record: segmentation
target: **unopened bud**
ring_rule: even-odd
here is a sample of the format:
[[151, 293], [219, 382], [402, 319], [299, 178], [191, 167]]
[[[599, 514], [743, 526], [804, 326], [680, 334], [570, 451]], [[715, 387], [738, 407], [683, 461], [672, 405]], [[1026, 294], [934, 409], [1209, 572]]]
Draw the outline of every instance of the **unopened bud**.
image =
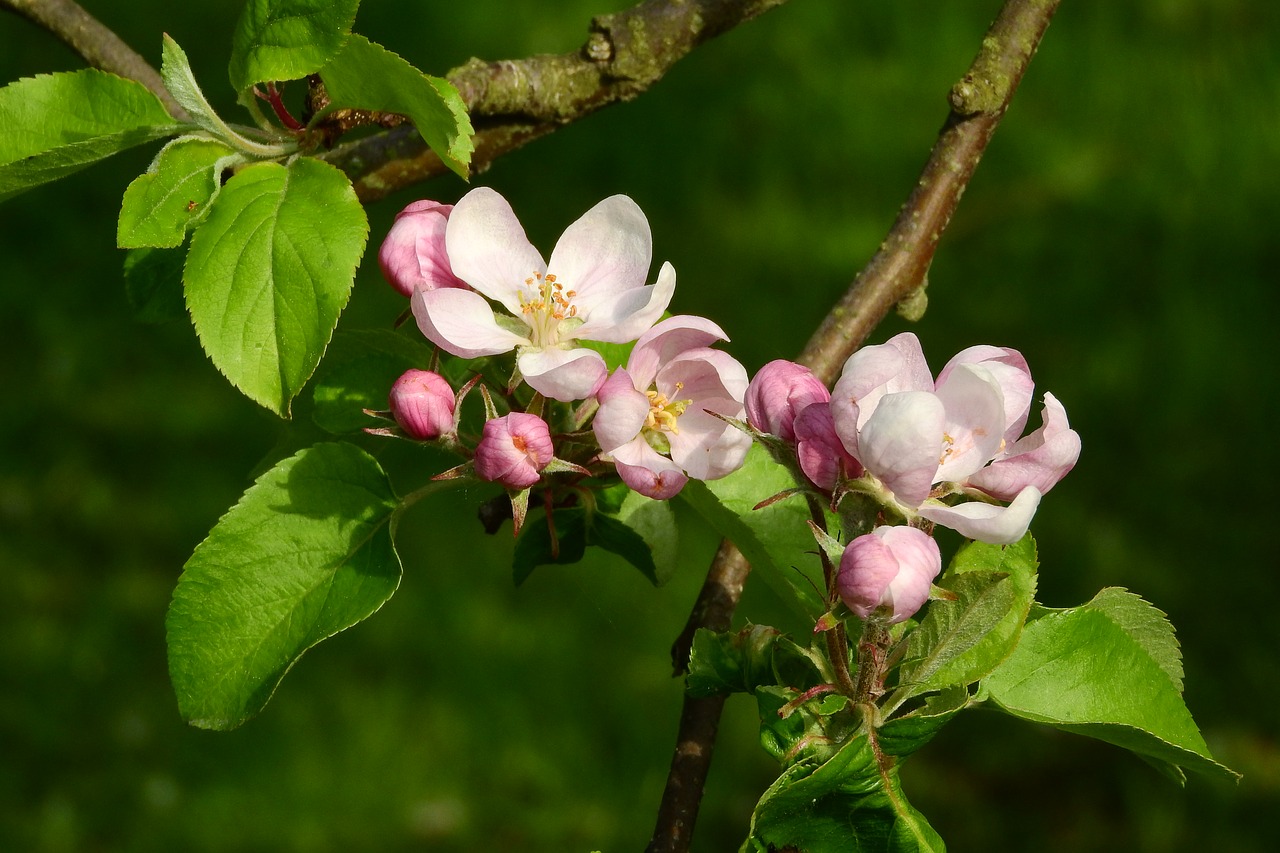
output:
[[445, 246], [445, 229], [453, 206], [427, 200], [411, 203], [398, 214], [378, 253], [379, 264], [385, 278], [397, 291], [410, 298], [416, 289], [463, 288], [468, 286], [453, 274]]
[[432, 440], [452, 431], [454, 427], [455, 395], [448, 382], [438, 374], [424, 370], [412, 369], [407, 371], [393, 384], [389, 396], [390, 409], [393, 417], [404, 433], [417, 440], [423, 441]]
[[879, 611], [888, 612], [888, 624], [901, 622], [913, 616], [928, 599], [932, 582], [941, 571], [941, 555], [936, 542], [921, 530], [905, 526], [882, 526], [851, 541], [842, 555], [837, 580], [837, 588], [842, 599], [852, 612], [864, 619]]
[[488, 420], [485, 424], [482, 437], [475, 451], [474, 463], [476, 472], [482, 479], [497, 482], [510, 489], [526, 489], [538, 482], [542, 471], [553, 458], [554, 452], [548, 424], [536, 415], [515, 412], [505, 416]]
[[784, 360], [775, 360], [763, 366], [749, 384], [744, 402], [748, 422], [759, 431], [779, 437], [788, 442], [794, 441], [795, 435], [793, 424], [797, 415], [811, 404], [830, 401], [831, 396], [829, 391], [807, 367]]

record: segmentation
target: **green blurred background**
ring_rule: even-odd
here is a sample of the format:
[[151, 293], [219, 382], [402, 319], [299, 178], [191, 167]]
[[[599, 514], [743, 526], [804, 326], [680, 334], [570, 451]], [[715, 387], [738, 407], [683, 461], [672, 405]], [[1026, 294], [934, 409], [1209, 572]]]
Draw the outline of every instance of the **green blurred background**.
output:
[[[520, 589], [510, 584], [510, 535], [482, 536], [468, 500], [420, 504], [400, 525], [403, 587], [377, 616], [308, 653], [261, 716], [233, 734], [196, 731], [180, 721], [166, 675], [163, 617], [181, 566], [274, 444], [280, 425], [230, 388], [204, 358], [189, 325], [140, 326], [131, 319], [113, 235], [120, 194], [154, 152], [131, 152], [0, 207], [0, 850], [640, 850], [647, 839], [668, 766], [680, 696], [667, 657], [715, 547], [715, 537], [684, 512], [680, 570], [659, 590], [611, 557], [539, 571]], [[929, 312], [917, 328], [935, 370], [956, 350], [980, 341], [1017, 347], [1029, 358], [1040, 387], [1062, 398], [1085, 445], [1080, 465], [1045, 502], [1033, 526], [1043, 557], [1040, 600], [1054, 607], [1082, 603], [1106, 584], [1135, 590], [1170, 614], [1185, 648], [1187, 701], [1218, 758], [1246, 774], [1238, 789], [1194, 778], [1181, 790], [1121, 750], [981, 712], [964, 715], [904, 768], [906, 790], [955, 850], [1264, 850], [1280, 800], [1274, 538], [1265, 515], [1275, 442], [1280, 170], [1280, 7], [1265, 0], [1148, 0], [1136, 3], [1065, 3], [960, 208], [932, 269]], [[946, 111], [944, 94], [965, 69], [999, 2], [797, 0], [695, 52], [652, 91], [509, 155], [476, 180], [505, 192], [544, 251], [573, 218], [608, 193], [630, 193], [652, 220], [656, 261], [671, 260], [681, 276], [672, 310], [717, 318], [748, 369], [793, 354], [879, 242], [914, 179]], [[576, 49], [591, 15], [627, 7], [625, 0], [479, 0], [466, 4], [366, 0], [356, 29], [438, 74], [474, 55], [491, 59]], [[239, 1], [85, 4], [153, 61], [166, 31], [184, 47], [213, 101], [233, 114], [224, 65]], [[694, 849], [733, 850], [776, 767], [756, 743], [753, 703], [730, 700]], [[80, 66], [71, 52], [21, 19], [0, 13], [0, 80]], [[367, 262], [342, 325], [386, 327], [404, 306]], [[453, 201], [466, 187], [450, 176], [372, 206], [373, 248], [400, 206], [423, 195]], [[749, 585], [739, 616], [796, 628], [759, 582]], [[384, 456], [403, 492], [436, 471], [408, 447]], [[877, 331], [877, 341], [908, 326], [895, 317]]]

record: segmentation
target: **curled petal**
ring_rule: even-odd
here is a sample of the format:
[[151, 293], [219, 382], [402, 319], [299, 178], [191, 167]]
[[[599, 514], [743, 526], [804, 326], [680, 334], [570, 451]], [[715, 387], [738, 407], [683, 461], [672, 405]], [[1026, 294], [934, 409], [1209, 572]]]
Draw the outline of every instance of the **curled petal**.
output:
[[575, 297], [585, 321], [574, 333], [575, 338], [605, 342], [623, 343], [635, 340], [654, 325], [668, 306], [673, 295], [676, 282], [675, 270], [670, 263], [663, 263], [655, 284], [606, 295], [588, 307], [583, 307], [582, 297]]
[[936, 394], [946, 410], [942, 453], [934, 481], [961, 482], [988, 463], [997, 453], [1002, 443], [1005, 423], [1005, 410], [1000, 385], [984, 366], [965, 364], [956, 367], [944, 381], [938, 384]]
[[583, 348], [567, 349], [549, 347], [541, 349], [528, 348], [521, 351], [517, 359], [517, 365], [526, 382], [535, 390], [547, 397], [564, 402], [583, 400], [593, 395], [606, 379], [607, 367], [602, 356], [597, 352]]
[[678, 419], [680, 432], [668, 435], [672, 460], [692, 478], [700, 480], [713, 480], [726, 476], [741, 467], [751, 446], [751, 439], [746, 433], [719, 419], [707, 414], [705, 410], [716, 411], [736, 408], [740, 413], [741, 405], [735, 401], [726, 399], [701, 399]]
[[1034, 486], [1041, 494], [1046, 493], [1072, 469], [1078, 460], [1081, 444], [1079, 435], [1069, 427], [1065, 409], [1052, 394], [1046, 393], [1042, 413], [1043, 426], [1007, 448], [1001, 458], [969, 477], [968, 484], [1002, 500], [1008, 500], [1028, 486]]
[[[614, 195], [599, 202], [565, 230], [552, 253], [546, 270], [568, 289], [575, 291], [574, 300], [584, 314], [590, 315], [598, 304], [611, 301], [617, 294], [644, 286], [651, 260], [652, 240], [649, 225], [643, 213], [633, 200], [624, 195]], [[659, 316], [665, 305], [654, 317]]]
[[647, 497], [658, 500], [664, 500], [676, 496], [688, 481], [688, 477], [675, 463], [654, 451], [642, 438], [638, 438], [612, 452], [615, 466], [621, 478], [629, 487]]
[[610, 453], [637, 437], [643, 428], [651, 408], [649, 398], [635, 388], [625, 368], [618, 368], [606, 380], [598, 390], [596, 395], [600, 406], [592, 422], [593, 431], [603, 452]]
[[968, 538], [994, 544], [1011, 544], [1021, 539], [1026, 533], [1040, 501], [1041, 493], [1033, 486], [1028, 486], [1021, 491], [1007, 507], [993, 505], [977, 501], [970, 501], [951, 506], [935, 503], [924, 504], [918, 511], [920, 516], [956, 531]]
[[449, 353], [464, 358], [473, 358], [507, 352], [521, 345], [529, 345], [528, 340], [498, 325], [492, 308], [482, 296], [469, 290], [454, 288], [442, 288], [433, 290], [419, 289], [414, 292], [411, 302], [413, 313], [424, 336]]
[[962, 364], [976, 364], [988, 370], [1001, 387], [1005, 408], [1005, 422], [1004, 437], [1006, 442], [1011, 444], [1021, 435], [1028, 419], [1033, 398], [1034, 385], [1028, 365], [1021, 353], [1014, 349], [987, 345], [977, 345], [963, 350], [951, 359], [938, 375], [937, 385], [941, 387], [953, 369]]
[[[637, 341], [628, 360], [627, 368], [637, 388], [649, 388], [656, 378], [659, 368], [683, 352], [691, 349], [707, 347], [719, 340], [728, 340], [727, 336], [718, 325], [707, 319], [691, 315], [676, 315], [658, 323], [642, 335]], [[746, 382], [744, 370], [742, 383], [745, 391]]]
[[[928, 495], [935, 480], [942, 445], [945, 410], [937, 396], [927, 391], [905, 391], [884, 396], [858, 436], [859, 460], [866, 469], [880, 479], [899, 501], [910, 507], [918, 506]], [[841, 427], [837, 418], [836, 428]]]
[[508, 202], [498, 192], [486, 187], [480, 187], [468, 192], [453, 208], [446, 231], [446, 248], [454, 274], [485, 296], [500, 303], [513, 315], [521, 315], [520, 295], [527, 279], [545, 272], [546, 267], [540, 254], [531, 244]]

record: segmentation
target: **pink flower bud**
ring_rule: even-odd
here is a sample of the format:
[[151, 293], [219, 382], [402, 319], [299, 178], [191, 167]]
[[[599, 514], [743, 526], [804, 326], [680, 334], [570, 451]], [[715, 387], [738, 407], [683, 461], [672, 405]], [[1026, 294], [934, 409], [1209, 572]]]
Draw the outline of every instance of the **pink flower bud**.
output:
[[850, 610], [863, 619], [882, 608], [892, 611], [888, 624], [901, 622], [913, 616], [928, 598], [932, 581], [941, 572], [941, 556], [936, 541], [916, 528], [901, 526], [881, 526], [867, 534], [857, 537], [846, 546], [841, 559], [837, 580], [838, 593]]
[[793, 425], [797, 414], [814, 403], [825, 403], [831, 399], [830, 392], [807, 367], [784, 360], [775, 360], [763, 366], [751, 381], [744, 402], [748, 422], [758, 430], [778, 437], [788, 442], [796, 440]]
[[422, 200], [411, 204], [398, 214], [379, 251], [378, 260], [385, 278], [403, 295], [410, 298], [416, 289], [467, 288], [466, 284], [454, 275], [445, 246], [446, 224], [453, 207], [428, 200]]
[[808, 406], [797, 415], [794, 422], [794, 431], [798, 461], [802, 471], [814, 485], [827, 492], [833, 491], [840, 479], [852, 479], [862, 476], [863, 467], [845, 448], [836, 434], [831, 406], [824, 402]]
[[554, 452], [548, 424], [536, 415], [515, 412], [486, 422], [481, 440], [476, 449], [474, 460], [476, 472], [483, 479], [500, 483], [510, 489], [526, 489], [539, 481], [541, 472], [553, 458]]
[[412, 369], [405, 372], [392, 386], [389, 397], [390, 408], [395, 421], [406, 434], [418, 441], [432, 440], [453, 430], [456, 401], [454, 391], [443, 377], [430, 371]]

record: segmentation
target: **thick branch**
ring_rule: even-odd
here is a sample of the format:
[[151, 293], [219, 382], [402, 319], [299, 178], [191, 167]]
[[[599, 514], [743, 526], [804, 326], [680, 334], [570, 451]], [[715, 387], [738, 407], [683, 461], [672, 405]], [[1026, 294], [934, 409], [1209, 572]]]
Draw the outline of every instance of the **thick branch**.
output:
[[[951, 110], [918, 181], [882, 245], [817, 330], [798, 359], [830, 386], [844, 362], [895, 305], [923, 286], [939, 240], [1008, 105], [1058, 5], [1059, 0], [1006, 0], [970, 69], [950, 92]], [[681, 853], [688, 850], [710, 762], [723, 700], [685, 698], [673, 763], [648, 853]], [[727, 629], [750, 568], [735, 547], [726, 541], [717, 553], [685, 628], [672, 651], [678, 672], [686, 666], [692, 637], [697, 628]]]
[[[664, 76], [676, 62], [704, 42], [779, 5], [787, 0], [647, 0], [623, 12], [593, 19], [588, 40], [577, 52], [492, 62], [473, 59], [446, 75], [459, 91], [477, 129], [473, 170], [484, 171], [495, 158], [608, 105], [637, 97]], [[324, 158], [348, 173], [363, 201], [375, 200], [394, 190], [448, 171], [411, 128], [406, 127], [340, 146]]]
[[112, 31], [71, 0], [0, 0], [0, 5], [8, 8], [46, 29], [63, 41], [92, 66], [142, 83], [156, 95], [174, 117], [185, 120], [188, 116], [167, 90], [158, 73], [146, 60], [127, 45]]

